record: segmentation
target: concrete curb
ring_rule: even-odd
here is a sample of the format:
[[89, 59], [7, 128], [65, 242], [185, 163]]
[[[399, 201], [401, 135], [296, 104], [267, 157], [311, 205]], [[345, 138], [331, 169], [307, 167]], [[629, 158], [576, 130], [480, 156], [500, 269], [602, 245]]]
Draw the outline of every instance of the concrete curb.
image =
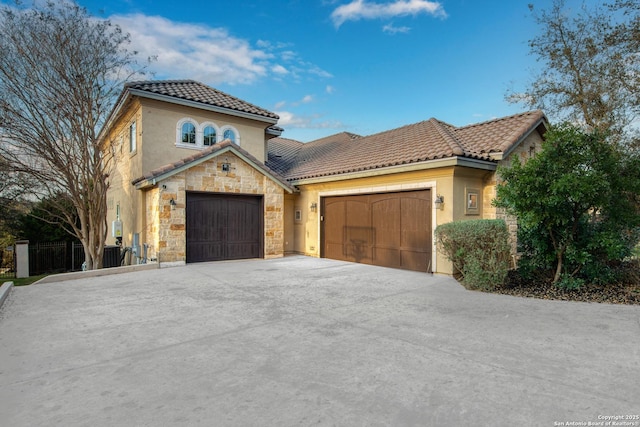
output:
[[149, 263], [147, 264], [141, 264], [137, 265], [107, 268], [96, 270], [65, 273], [50, 275], [43, 278], [33, 283], [32, 285], [58, 282], [81, 279], [98, 277], [117, 274], [156, 269], [160, 268], [159, 263]]
[[10, 282], [4, 282], [0, 288], [0, 308], [1, 308], [5, 300], [6, 300], [10, 293], [13, 287], [13, 282], [9, 281]]

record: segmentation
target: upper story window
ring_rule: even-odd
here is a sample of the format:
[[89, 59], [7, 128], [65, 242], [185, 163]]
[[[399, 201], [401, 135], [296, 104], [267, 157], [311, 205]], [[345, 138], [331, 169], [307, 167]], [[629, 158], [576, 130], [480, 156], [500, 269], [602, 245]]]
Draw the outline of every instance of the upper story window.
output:
[[134, 121], [130, 124], [129, 131], [129, 143], [130, 153], [132, 153], [136, 151], [137, 147], [137, 139], [136, 122]]
[[176, 146], [184, 148], [189, 148], [202, 149], [206, 147], [211, 146], [225, 139], [228, 139], [240, 146], [240, 135], [238, 131], [235, 127], [228, 125], [219, 127], [214, 123], [210, 121], [199, 123], [191, 118], [186, 117], [178, 121], [176, 128]]
[[203, 145], [208, 146], [214, 145], [217, 141], [217, 133], [215, 127], [214, 127], [210, 125], [204, 127], [203, 134]]
[[181, 137], [181, 142], [187, 144], [196, 144], [196, 128], [194, 124], [190, 122], [182, 124]]
[[224, 131], [224, 139], [228, 139], [235, 143], [236, 142], [236, 138], [234, 130], [228, 129]]
[[221, 132], [222, 130], [222, 139], [224, 140], [228, 139], [232, 141], [234, 143], [238, 145], [240, 145], [240, 139], [238, 131], [233, 127], [229, 125], [227, 125], [222, 127]]

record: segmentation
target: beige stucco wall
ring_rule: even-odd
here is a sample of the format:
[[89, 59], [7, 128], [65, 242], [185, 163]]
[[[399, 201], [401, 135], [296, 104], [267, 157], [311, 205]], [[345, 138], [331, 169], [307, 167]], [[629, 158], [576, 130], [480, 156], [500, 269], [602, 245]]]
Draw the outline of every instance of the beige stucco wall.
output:
[[[155, 257], [160, 242], [155, 231], [149, 231], [159, 226], [155, 217], [149, 217], [149, 209], [159, 209], [149, 201], [158, 198], [160, 194], [146, 193], [135, 189], [131, 182], [157, 168], [180, 160], [196, 153], [200, 149], [176, 147], [177, 127], [179, 120], [189, 117], [199, 124], [212, 121], [220, 129], [227, 125], [231, 125], [238, 131], [240, 146], [259, 160], [264, 161], [266, 155], [265, 133], [268, 123], [147, 99], [134, 97], [109, 129], [105, 137], [105, 143], [113, 146], [115, 157], [114, 167], [109, 176], [110, 187], [107, 196], [107, 219], [109, 227], [116, 218], [118, 207], [123, 225], [123, 244], [127, 246], [132, 244], [134, 233], [140, 233], [141, 242], [150, 244], [150, 257]], [[129, 152], [129, 125], [136, 121], [136, 152]], [[115, 241], [110, 230], [107, 242], [111, 243]], [[270, 252], [278, 253], [277, 249], [270, 249]]]
[[147, 148], [144, 153], [143, 170], [149, 171], [192, 155], [197, 148], [186, 148], [176, 145], [177, 127], [180, 120], [189, 118], [200, 124], [207, 122], [213, 122], [219, 129], [227, 125], [233, 126], [239, 133], [239, 145], [261, 162], [265, 162], [265, 129], [271, 125], [260, 121], [237, 117], [214, 112], [147, 99], [142, 99], [143, 112], [142, 117], [143, 138]]
[[[284, 189], [262, 173], [231, 153], [225, 153], [217, 157], [185, 170], [157, 183], [158, 187], [145, 192], [147, 200], [146, 204], [149, 218], [146, 236], [147, 242], [156, 242], [152, 254], [162, 263], [186, 262], [186, 192], [190, 191], [235, 194], [262, 195], [264, 215], [264, 258], [282, 257], [284, 253]], [[225, 161], [231, 164], [231, 172], [222, 172], [222, 165]], [[174, 208], [170, 203], [172, 198], [176, 203]]]
[[285, 193], [284, 198], [284, 216], [283, 214], [284, 222], [284, 254], [292, 254], [297, 252], [295, 244], [296, 244], [295, 237], [295, 229], [297, 225], [297, 222], [295, 218], [295, 212], [298, 195], [296, 194], [289, 194]]
[[[118, 209], [123, 226], [123, 245], [128, 246], [132, 245], [133, 233], [140, 233], [145, 227], [146, 218], [143, 214], [144, 210], [142, 208], [144, 201], [143, 195], [131, 185], [131, 181], [142, 174], [142, 166], [143, 148], [141, 142], [142, 129], [140, 124], [141, 120], [142, 110], [140, 103], [134, 100], [129, 107], [111, 127], [105, 138], [105, 143], [110, 146], [114, 154], [114, 166], [109, 175], [109, 189], [107, 195], [107, 220], [110, 229], [107, 240], [110, 245], [116, 241], [111, 235], [111, 226], [117, 215]], [[135, 152], [130, 152], [129, 141], [129, 127], [134, 120], [136, 124], [136, 148]]]

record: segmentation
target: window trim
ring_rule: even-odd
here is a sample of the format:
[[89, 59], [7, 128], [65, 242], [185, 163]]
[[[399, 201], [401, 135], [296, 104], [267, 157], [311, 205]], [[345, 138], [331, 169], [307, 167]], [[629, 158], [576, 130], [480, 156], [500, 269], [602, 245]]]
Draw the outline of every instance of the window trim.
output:
[[[200, 124], [197, 121], [190, 117], [184, 117], [177, 122], [176, 129], [176, 135], [175, 146], [180, 148], [195, 149], [201, 150], [210, 147], [210, 145], [204, 145], [204, 129], [210, 126], [214, 128], [216, 132], [216, 137], [215, 144], [216, 144], [224, 140], [224, 134], [227, 130], [233, 132], [235, 136], [235, 144], [240, 146], [240, 133], [237, 128], [232, 125], [228, 125], [219, 126], [215, 123], [211, 121], [206, 121]], [[182, 128], [186, 123], [190, 123], [195, 127], [196, 131], [195, 144], [182, 142]]]
[[135, 118], [129, 125], [129, 153], [134, 155], [137, 151], [137, 124]]
[[214, 123], [210, 121], [206, 121], [201, 124], [200, 125], [199, 129], [201, 145], [204, 147], [209, 147], [212, 145], [205, 145], [204, 142], [204, 132], [207, 127], [211, 127], [214, 129], [215, 133], [215, 139], [214, 144], [220, 142], [221, 132], [220, 133], [220, 128]]
[[[178, 121], [176, 128], [176, 146], [183, 148], [198, 148], [198, 131], [199, 127], [197, 122], [191, 118], [187, 117]], [[182, 141], [182, 130], [183, 126], [188, 123], [193, 125], [195, 129], [195, 139], [194, 143], [186, 143]]]
[[236, 145], [241, 146], [240, 139], [240, 134], [236, 128], [234, 126], [230, 125], [225, 125], [220, 128], [220, 140], [224, 140], [226, 139], [224, 135], [226, 131], [232, 131], [235, 135], [235, 141], [233, 141]]

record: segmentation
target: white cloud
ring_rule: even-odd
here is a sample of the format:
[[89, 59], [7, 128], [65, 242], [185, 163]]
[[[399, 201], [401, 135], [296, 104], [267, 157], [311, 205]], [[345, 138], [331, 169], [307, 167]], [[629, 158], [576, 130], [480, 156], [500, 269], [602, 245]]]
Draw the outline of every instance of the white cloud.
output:
[[276, 109], [281, 109], [285, 107], [287, 103], [286, 101], [280, 101], [276, 103], [274, 107]]
[[309, 103], [313, 101], [313, 96], [311, 95], [307, 95], [303, 97], [303, 98], [300, 102], [304, 104]]
[[435, 16], [446, 17], [446, 13], [441, 3], [425, 0], [397, 0], [385, 3], [375, 3], [364, 0], [353, 0], [351, 3], [345, 4], [338, 7], [332, 12], [331, 17], [335, 26], [340, 27], [345, 21], [355, 21], [363, 19], [373, 19], [390, 18], [398, 16], [417, 15], [423, 13], [429, 14]]
[[325, 89], [325, 90], [327, 94], [331, 94], [335, 93], [336, 90], [335, 87], [331, 86], [332, 85], [327, 85]]
[[276, 74], [283, 75], [288, 74], [289, 72], [286, 68], [279, 64], [277, 64], [273, 66], [271, 70]]
[[176, 22], [160, 16], [149, 16], [141, 14], [113, 15], [109, 19], [131, 35], [131, 49], [139, 52], [141, 58], [153, 57], [158, 58], [148, 67], [157, 77], [174, 79], [187, 78], [201, 81], [213, 85], [224, 83], [229, 84], [250, 84], [267, 77], [278, 79], [287, 74], [298, 81], [304, 78], [331, 77], [331, 74], [314, 64], [304, 61], [292, 50], [290, 43], [259, 40], [252, 45], [249, 41], [232, 35], [224, 28], [213, 28], [206, 25]]
[[168, 78], [191, 78], [213, 84], [224, 82], [232, 84], [243, 83], [250, 83], [267, 74], [267, 61], [270, 55], [262, 50], [252, 48], [247, 41], [231, 36], [225, 29], [208, 27], [194, 24], [174, 22], [159, 16], [148, 16], [140, 14], [118, 15], [109, 18], [118, 25], [131, 35], [131, 47], [143, 57], [155, 56], [157, 60], [151, 64], [151, 70]]
[[403, 33], [407, 33], [410, 31], [410, 27], [403, 26], [399, 27], [392, 26], [394, 25], [392, 24], [388, 24], [383, 26], [383, 32], [386, 32], [392, 34]]

